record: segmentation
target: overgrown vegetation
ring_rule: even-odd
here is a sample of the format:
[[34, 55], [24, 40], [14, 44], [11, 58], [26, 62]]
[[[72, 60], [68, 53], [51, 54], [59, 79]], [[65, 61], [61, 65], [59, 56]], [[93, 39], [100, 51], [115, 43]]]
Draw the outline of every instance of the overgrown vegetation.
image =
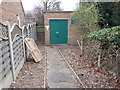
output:
[[[98, 13], [98, 9], [96, 7], [96, 3], [80, 3], [76, 10], [72, 15], [72, 20], [74, 20], [74, 23], [80, 28], [84, 29], [88, 29], [88, 33], [89, 32], [93, 31], [97, 29], [97, 25], [99, 17]], [[84, 32], [83, 30], [83, 33], [86, 33], [86, 31]]]
[[103, 47], [109, 48], [110, 47], [118, 49], [120, 46], [120, 26], [116, 26], [116, 27], [109, 28], [100, 30], [101, 31], [96, 31], [92, 32], [87, 35], [86, 34], [87, 38], [91, 39], [89, 38], [101, 41], [103, 44], [102, 48]]
[[107, 27], [111, 27], [120, 25], [120, 16], [119, 18], [120, 14], [120, 2], [99, 2], [101, 3], [97, 3], [96, 6], [98, 9], [100, 16], [98, 23], [101, 28]]
[[[108, 3], [104, 2], [100, 3], [93, 3], [83, 2], [81, 3], [80, 3], [76, 10], [72, 15], [72, 20], [74, 20], [75, 24], [81, 32], [80, 35], [81, 40], [83, 43], [83, 54], [88, 60], [92, 60], [93, 61], [95, 66], [103, 67], [107, 70], [110, 70], [116, 72], [117, 74], [119, 73], [118, 70], [120, 54], [120, 21], [120, 11], [119, 13], [120, 7], [120, 2]], [[101, 29], [102, 27], [102, 31]]]

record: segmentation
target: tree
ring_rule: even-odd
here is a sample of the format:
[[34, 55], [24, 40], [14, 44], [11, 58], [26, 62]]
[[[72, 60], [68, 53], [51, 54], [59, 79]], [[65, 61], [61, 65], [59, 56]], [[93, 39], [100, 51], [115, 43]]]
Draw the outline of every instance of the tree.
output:
[[120, 9], [120, 2], [100, 2], [96, 4], [97, 7], [99, 11], [99, 14], [102, 16], [100, 16], [98, 24], [102, 27], [104, 28], [105, 27], [109, 27], [116, 26], [120, 25], [120, 11], [119, 13]]
[[61, 2], [55, 2], [53, 5], [51, 10], [54, 11], [62, 11], [61, 7], [60, 9]]
[[43, 26], [44, 24], [44, 17], [43, 12], [44, 12], [42, 8], [40, 7], [35, 7], [34, 10], [34, 14], [37, 24], [38, 25]]
[[58, 10], [62, 10], [60, 6], [61, 2], [56, 0], [41, 0], [38, 5], [38, 8], [40, 5], [41, 9], [42, 7], [44, 11], [51, 11], [56, 10], [54, 11]]
[[98, 17], [99, 17], [98, 12], [98, 11], [95, 5], [97, 5], [95, 3], [81, 2], [80, 2], [78, 7], [74, 13], [72, 14], [72, 18], [77, 26], [83, 29], [80, 30], [83, 31], [82, 34], [83, 36], [83, 33], [87, 33], [86, 32], [85, 30], [89, 30], [87, 32], [88, 32], [92, 31], [97, 29]]
[[34, 14], [36, 18], [37, 23], [38, 25], [42, 25], [43, 27], [44, 19], [43, 12], [48, 11], [62, 11], [61, 6], [60, 8], [61, 2], [60, 1], [54, 0], [42, 0], [38, 3], [39, 4], [35, 6], [34, 10]]

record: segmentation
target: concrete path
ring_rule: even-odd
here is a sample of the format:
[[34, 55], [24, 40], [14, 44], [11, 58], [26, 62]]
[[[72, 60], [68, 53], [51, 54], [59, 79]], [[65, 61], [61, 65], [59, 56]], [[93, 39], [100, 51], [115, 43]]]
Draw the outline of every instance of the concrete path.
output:
[[76, 81], [77, 82], [75, 77], [71, 71], [68, 67], [67, 65], [59, 53], [56, 49], [55, 47], [45, 47], [45, 49], [47, 53], [47, 75], [46, 77], [47, 81], [46, 81], [48, 86], [50, 87], [48, 88], [77, 88], [75, 85]]

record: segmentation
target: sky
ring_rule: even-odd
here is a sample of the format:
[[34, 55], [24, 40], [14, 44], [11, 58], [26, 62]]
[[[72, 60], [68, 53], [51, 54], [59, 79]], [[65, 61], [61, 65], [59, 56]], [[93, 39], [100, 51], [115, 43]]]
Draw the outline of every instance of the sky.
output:
[[[61, 6], [64, 11], [73, 11], [75, 8], [79, 0], [59, 0], [57, 1], [61, 1]], [[26, 10], [24, 11], [32, 10], [34, 7], [40, 0], [22, 0], [24, 9]]]
[[[77, 4], [80, 0], [58, 0], [58, 1], [61, 1], [61, 6], [64, 11], [73, 11], [76, 8]], [[29, 11], [29, 10], [32, 10], [37, 3], [40, 2], [41, 0], [22, 0], [23, 6], [25, 11]], [[100, 0], [100, 1], [108, 1], [108, 0]], [[12, 0], [6, 0], [6, 1], [12, 1]], [[109, 1], [114, 1], [114, 0], [109, 0]], [[0, 3], [2, 0], [0, 0]], [[13, 0], [14, 2], [15, 0]], [[120, 1], [120, 0], [117, 1]], [[17, 0], [16, 0], [17, 1]], [[81, 1], [82, 1], [82, 0]]]

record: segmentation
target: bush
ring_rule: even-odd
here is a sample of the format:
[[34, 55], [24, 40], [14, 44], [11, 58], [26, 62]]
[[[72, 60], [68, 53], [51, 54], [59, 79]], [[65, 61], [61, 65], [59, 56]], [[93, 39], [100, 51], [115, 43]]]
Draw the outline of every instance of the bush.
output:
[[92, 32], [85, 36], [88, 38], [89, 38], [101, 41], [102, 42], [102, 46], [105, 48], [109, 48], [110, 47], [115, 48], [119, 48], [120, 46], [120, 26], [116, 26], [118, 27], [114, 27], [100, 30], [101, 31], [96, 31]]
[[86, 58], [87, 59], [92, 61], [93, 63], [94, 61], [94, 65], [97, 66], [98, 58], [100, 55], [100, 66], [109, 71], [113, 71], [114, 72], [118, 75], [120, 71], [119, 72], [119, 68], [118, 70], [119, 66], [120, 60], [119, 62], [120, 54], [120, 26], [117, 26], [115, 27], [103, 29], [99, 31], [95, 31], [85, 35], [84, 37], [83, 44], [84, 55]]
[[98, 24], [102, 27], [100, 28], [104, 27], [102, 28], [107, 27], [111, 27], [120, 25], [120, 11], [119, 13], [120, 9], [120, 2], [98, 2], [96, 5], [96, 6], [98, 9], [100, 16]]

